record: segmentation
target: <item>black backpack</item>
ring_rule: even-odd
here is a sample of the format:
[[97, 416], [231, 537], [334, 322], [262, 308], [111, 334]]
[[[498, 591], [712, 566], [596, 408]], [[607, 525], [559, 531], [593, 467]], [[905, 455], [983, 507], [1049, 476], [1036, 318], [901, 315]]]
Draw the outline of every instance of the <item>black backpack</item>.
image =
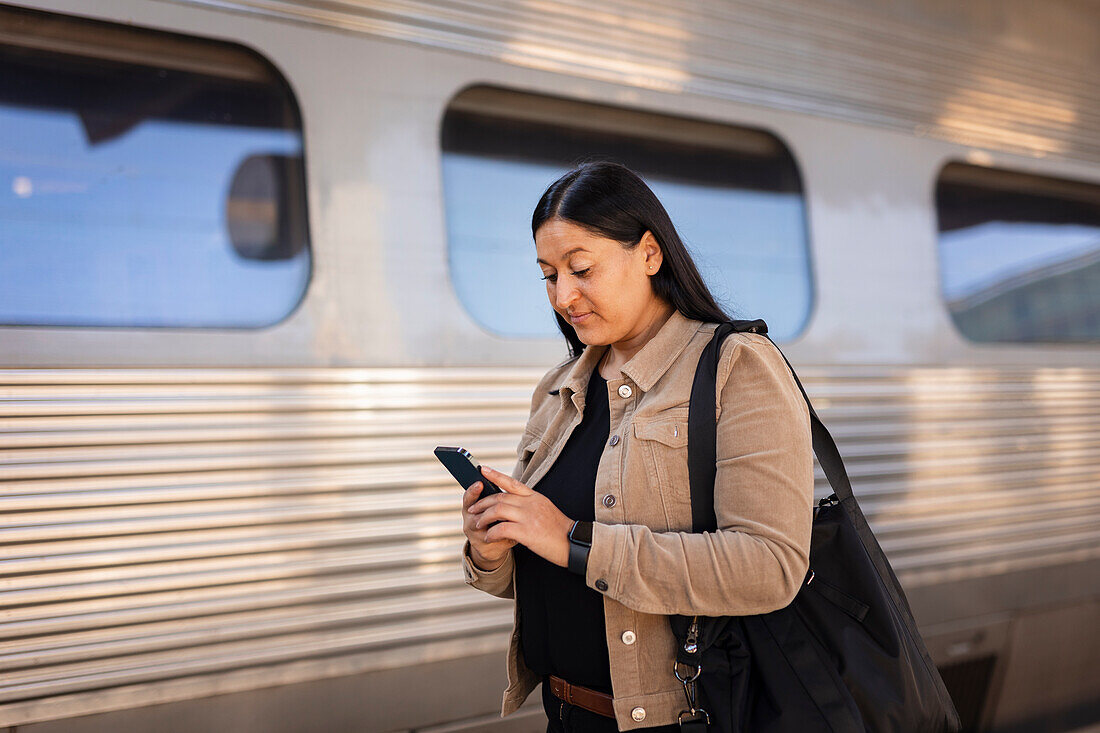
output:
[[[837, 447], [815, 412], [792, 367], [791, 372], [806, 400], [811, 421], [813, 448], [834, 492], [814, 509], [808, 572], [795, 598], [787, 607], [765, 614], [733, 617], [670, 616], [679, 645], [674, 670], [684, 686], [687, 707], [680, 717], [681, 731], [734, 733], [889, 732], [906, 733], [959, 731], [960, 718], [920, 635], [901, 586], [859, 508]], [[751, 331], [767, 336], [764, 320], [721, 323], [700, 358], [691, 392], [688, 453], [693, 532], [716, 530], [713, 497], [716, 462], [716, 427], [714, 412], [717, 367], [722, 343], [731, 332]]]

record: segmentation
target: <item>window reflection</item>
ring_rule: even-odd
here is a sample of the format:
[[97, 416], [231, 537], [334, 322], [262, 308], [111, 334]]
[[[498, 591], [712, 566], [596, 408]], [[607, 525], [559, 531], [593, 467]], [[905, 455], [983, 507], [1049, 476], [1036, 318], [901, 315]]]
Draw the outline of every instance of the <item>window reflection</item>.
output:
[[942, 292], [954, 321], [965, 336], [976, 341], [1034, 342], [1093, 341], [1100, 337], [1100, 186], [955, 163], [946, 166], [939, 179], [936, 196], [940, 227], [939, 247]]
[[286, 83], [267, 65], [240, 48], [108, 24], [76, 21], [42, 13], [0, 8], [0, 27], [6, 40], [0, 52], [0, 216], [0, 323], [19, 325], [254, 327], [269, 325], [286, 316], [302, 296], [310, 273], [300, 122]]
[[781, 141], [765, 132], [477, 86], [455, 97], [443, 125], [443, 175], [451, 276], [459, 298], [473, 318], [488, 330], [507, 337], [552, 337], [559, 334], [545, 293], [530, 234], [530, 213], [548, 184], [582, 159], [603, 157], [619, 161], [640, 173], [666, 207], [718, 301], [735, 317], [763, 317], [776, 340], [794, 338], [807, 322], [813, 296], [802, 190], [795, 163]]

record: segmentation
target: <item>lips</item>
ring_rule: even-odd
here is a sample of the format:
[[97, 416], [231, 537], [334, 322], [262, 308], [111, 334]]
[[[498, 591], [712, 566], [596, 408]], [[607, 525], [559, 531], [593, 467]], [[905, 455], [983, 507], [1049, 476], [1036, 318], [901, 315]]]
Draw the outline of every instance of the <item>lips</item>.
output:
[[587, 312], [582, 314], [570, 314], [569, 317], [572, 323], [576, 324], [585, 322], [591, 315], [591, 312]]

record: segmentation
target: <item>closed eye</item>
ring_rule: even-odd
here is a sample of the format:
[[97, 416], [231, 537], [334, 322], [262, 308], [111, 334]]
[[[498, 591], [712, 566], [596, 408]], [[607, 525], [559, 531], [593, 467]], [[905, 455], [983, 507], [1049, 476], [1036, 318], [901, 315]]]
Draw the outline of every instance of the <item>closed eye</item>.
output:
[[[584, 277], [591, 271], [591, 267], [576, 271], [572, 271], [571, 274], [577, 277]], [[556, 273], [552, 274], [546, 275], [541, 278], [543, 280], [548, 280], [552, 283], [556, 283], [557, 277]]]

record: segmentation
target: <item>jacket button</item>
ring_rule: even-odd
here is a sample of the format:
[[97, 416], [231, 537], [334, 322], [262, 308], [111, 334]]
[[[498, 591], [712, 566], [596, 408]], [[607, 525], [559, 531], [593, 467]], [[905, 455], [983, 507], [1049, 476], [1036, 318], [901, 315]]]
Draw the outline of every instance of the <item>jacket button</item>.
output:
[[616, 502], [616, 500], [614, 496], [610, 494], [604, 496], [602, 501], [604, 506], [610, 508], [614, 506]]
[[623, 384], [618, 389], [618, 393], [620, 397], [624, 398], [629, 398], [632, 394], [632, 390], [629, 385]]
[[621, 438], [617, 435], [613, 435], [610, 439], [609, 443], [612, 447], [618, 444]]
[[624, 631], [621, 637], [622, 642], [626, 645], [630, 645], [634, 644], [636, 640], [636, 636], [634, 632], [630, 630], [626, 630], [628, 631]]
[[646, 716], [646, 710], [642, 707], [635, 707], [631, 712], [631, 716], [634, 721], [640, 722], [644, 720]]
[[595, 584], [596, 589], [602, 592], [606, 592], [608, 588], [608, 585], [605, 580], [601, 578], [596, 581]]

